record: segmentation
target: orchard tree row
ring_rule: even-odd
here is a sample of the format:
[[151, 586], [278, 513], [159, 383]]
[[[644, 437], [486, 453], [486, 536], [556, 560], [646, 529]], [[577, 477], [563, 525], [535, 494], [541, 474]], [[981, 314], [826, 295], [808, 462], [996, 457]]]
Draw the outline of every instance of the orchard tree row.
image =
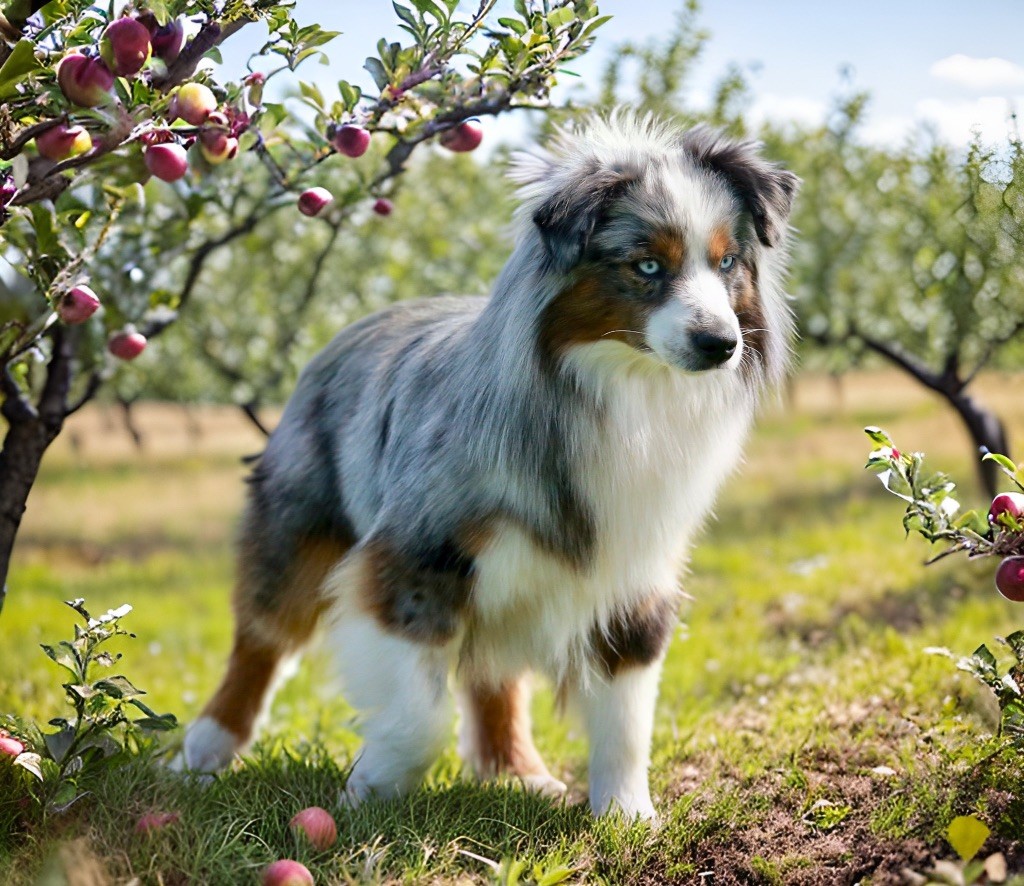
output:
[[[27, 1], [0, 5], [0, 204], [3, 257], [14, 272], [5, 273], [0, 311], [0, 409], [7, 425], [0, 456], [0, 588], [4, 588], [12, 545], [43, 455], [70, 415], [94, 397], [123, 361], [132, 361], [201, 302], [222, 298], [215, 275], [203, 272], [244, 252], [248, 263], [267, 273], [287, 258], [263, 247], [261, 229], [283, 223], [295, 240], [318, 251], [297, 251], [289, 275], [308, 270], [307, 300], [312, 300], [326, 259], [344, 231], [390, 213], [397, 184], [417, 146], [436, 141], [455, 155], [476, 149], [484, 133], [478, 120], [519, 108], [547, 108], [558, 71], [587, 48], [603, 21], [593, 0], [516, 1], [511, 15], [495, 17], [496, 0], [482, 0], [474, 12], [459, 13], [456, 0], [417, 0], [393, 5], [404, 35], [402, 42], [380, 41], [365, 66], [376, 86], [370, 95], [343, 78], [332, 96], [297, 78], [296, 70], [310, 58], [329, 62], [326, 48], [337, 34], [295, 21], [292, 3], [257, 0], [158, 0], [98, 7], [84, 0]], [[269, 36], [241, 79], [221, 77], [218, 47], [242, 29], [260, 24]], [[268, 100], [270, 81], [284, 79], [299, 99], [292, 104]], [[284, 304], [265, 303], [267, 320], [283, 315]], [[238, 315], [252, 315], [256, 304], [243, 306]]]

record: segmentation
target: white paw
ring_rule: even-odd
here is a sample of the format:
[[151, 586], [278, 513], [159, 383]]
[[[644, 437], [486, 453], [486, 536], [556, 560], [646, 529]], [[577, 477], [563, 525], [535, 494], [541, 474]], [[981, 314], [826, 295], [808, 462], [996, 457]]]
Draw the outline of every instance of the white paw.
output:
[[645, 783], [642, 787], [640, 784], [616, 789], [597, 787], [597, 790], [592, 784], [590, 798], [592, 811], [595, 816], [616, 815], [631, 821], [641, 820], [656, 823], [657, 815]]
[[211, 717], [203, 716], [194, 722], [186, 732], [182, 755], [178, 758], [184, 763], [176, 768], [202, 772], [212, 772], [223, 768], [231, 762], [237, 748], [237, 738]]
[[539, 774], [522, 776], [521, 779], [526, 789], [552, 799], [560, 799], [567, 793], [567, 785], [548, 773]]

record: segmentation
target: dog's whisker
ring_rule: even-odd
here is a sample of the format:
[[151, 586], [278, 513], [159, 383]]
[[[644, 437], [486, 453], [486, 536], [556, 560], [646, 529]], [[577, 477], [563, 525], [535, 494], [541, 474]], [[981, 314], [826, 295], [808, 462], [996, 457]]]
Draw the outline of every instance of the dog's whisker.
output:
[[621, 333], [627, 333], [642, 336], [645, 334], [637, 330], [625, 329], [614, 329], [606, 332], [601, 335], [602, 338], [612, 334]]

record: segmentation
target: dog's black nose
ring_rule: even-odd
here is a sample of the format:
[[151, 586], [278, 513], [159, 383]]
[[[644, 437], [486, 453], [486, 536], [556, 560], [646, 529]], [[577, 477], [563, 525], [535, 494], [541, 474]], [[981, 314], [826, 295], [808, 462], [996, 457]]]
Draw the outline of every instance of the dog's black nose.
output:
[[691, 333], [691, 340], [695, 349], [703, 359], [707, 361], [709, 365], [719, 365], [727, 361], [734, 353], [738, 344], [738, 338], [733, 331], [702, 331]]

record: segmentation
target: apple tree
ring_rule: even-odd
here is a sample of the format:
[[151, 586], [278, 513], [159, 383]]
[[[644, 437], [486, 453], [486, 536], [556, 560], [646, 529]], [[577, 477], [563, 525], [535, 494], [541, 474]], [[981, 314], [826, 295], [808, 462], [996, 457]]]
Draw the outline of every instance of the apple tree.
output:
[[[315, 265], [292, 268], [295, 278], [317, 277], [344, 229], [358, 231], [368, 217], [390, 213], [398, 182], [417, 146], [437, 140], [456, 153], [474, 149], [483, 134], [477, 119], [523, 107], [546, 108], [560, 67], [586, 50], [603, 21], [593, 0], [516, 0], [511, 14], [495, 19], [496, 0], [482, 0], [472, 13], [459, 13], [456, 0], [416, 0], [393, 4], [405, 36], [402, 42], [380, 41], [365, 65], [376, 86], [368, 95], [344, 79], [329, 97], [315, 84], [291, 79], [304, 60], [327, 57], [324, 49], [336, 34], [295, 21], [293, 3], [270, 0], [151, 0], [137, 5], [98, 7], [84, 0], [0, 0], [0, 247], [10, 270], [0, 275], [0, 411], [7, 425], [0, 454], [0, 605], [20, 519], [44, 454], [70, 415], [92, 399], [122, 361], [133, 359], [202, 300], [211, 282], [203, 273], [226, 249], [277, 218], [319, 227]], [[225, 78], [218, 64], [218, 45], [257, 22], [269, 35], [241, 80]], [[271, 81], [289, 81], [301, 104], [272, 100]], [[250, 267], [275, 263], [273, 253], [250, 254]], [[333, 167], [331, 190], [321, 183]]]
[[[800, 234], [795, 245], [792, 284], [803, 337], [829, 350], [841, 365], [875, 354], [939, 395], [956, 411], [976, 449], [1008, 454], [1009, 444], [1002, 421], [969, 391], [971, 383], [982, 369], [995, 366], [1024, 332], [1024, 263], [1020, 258], [1024, 237], [1024, 145], [1016, 138], [994, 148], [975, 141], [964, 153], [938, 142], [896, 150], [870, 145], [857, 136], [867, 97], [854, 94], [841, 100], [823, 126], [792, 136], [776, 134], [769, 139], [805, 181], [793, 221]], [[979, 479], [990, 496], [995, 494], [998, 468], [992, 461], [979, 461]]]

